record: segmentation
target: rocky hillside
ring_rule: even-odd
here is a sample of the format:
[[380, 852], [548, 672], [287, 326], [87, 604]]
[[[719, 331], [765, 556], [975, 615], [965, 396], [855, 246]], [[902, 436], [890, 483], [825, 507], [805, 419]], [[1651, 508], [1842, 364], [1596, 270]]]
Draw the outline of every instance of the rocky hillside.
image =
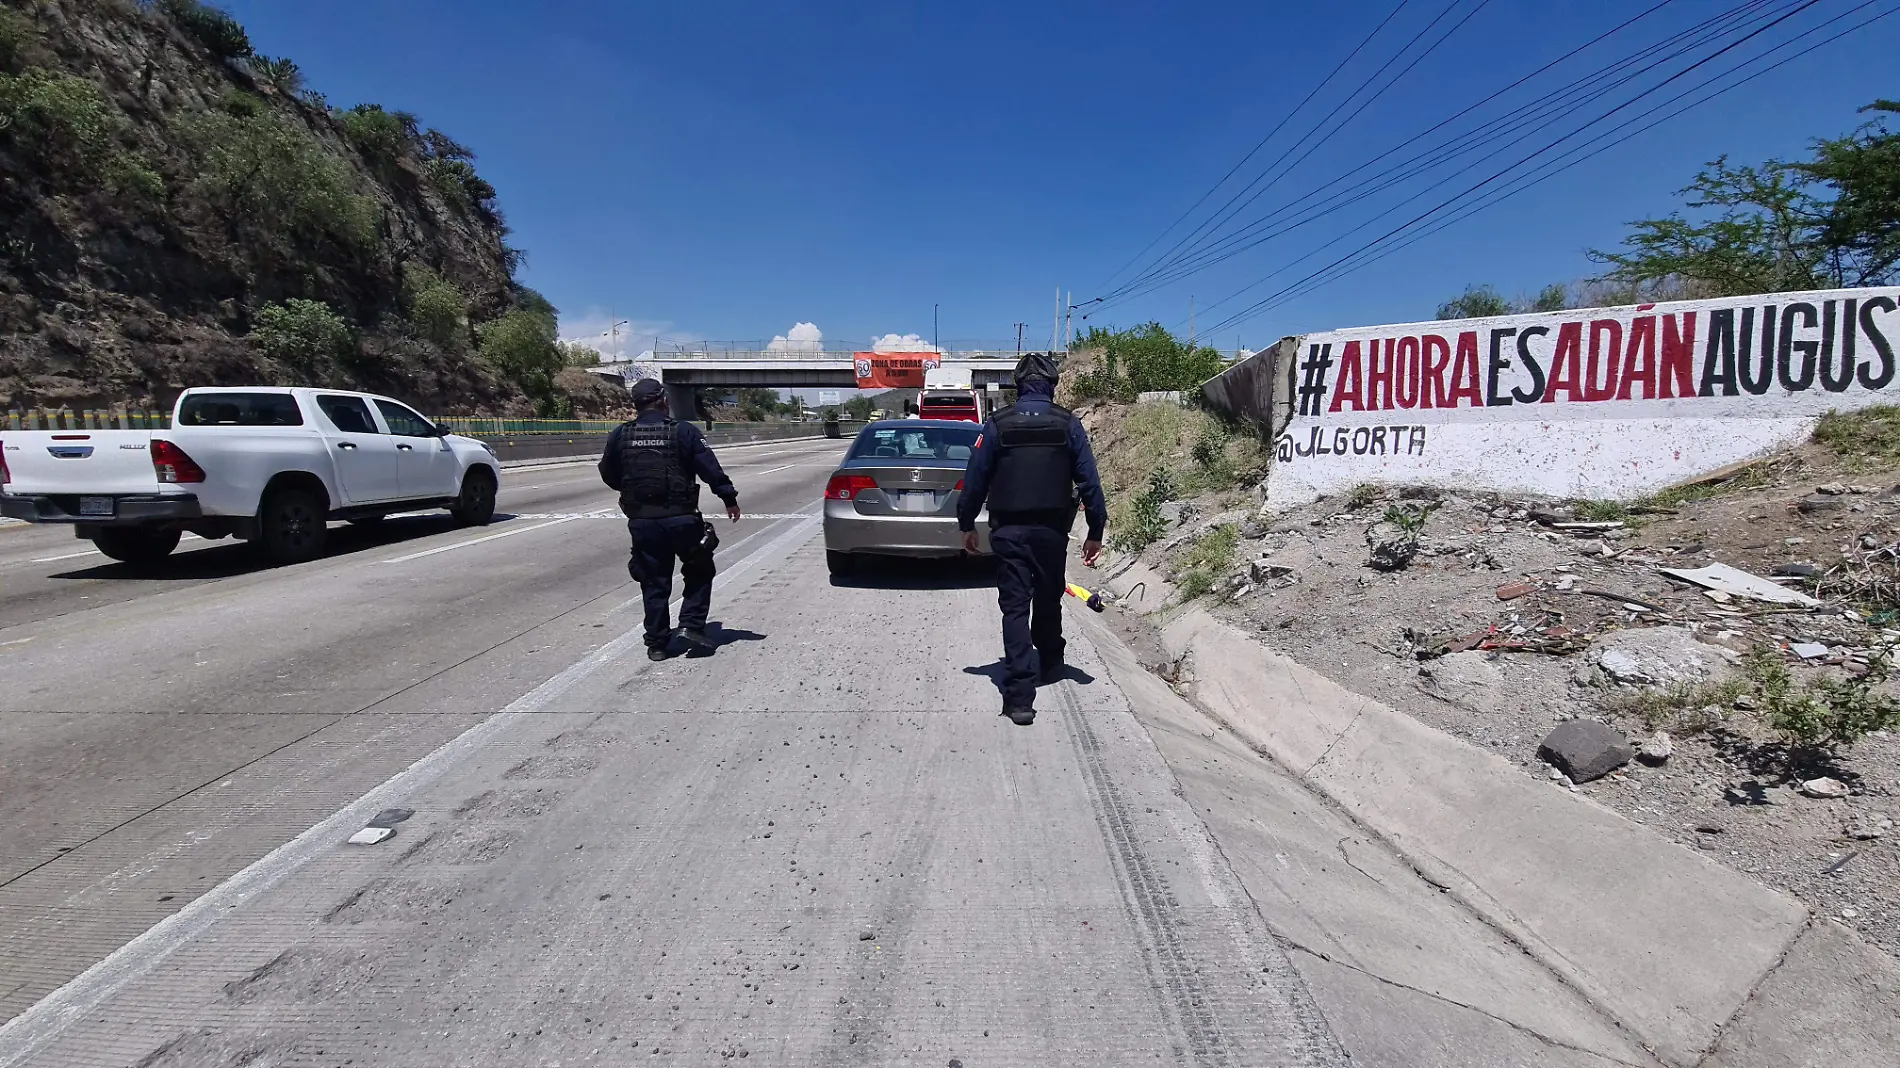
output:
[[404, 113], [369, 105], [337, 110], [304, 85], [293, 61], [256, 55], [238, 23], [194, 0], [0, 0], [0, 407], [162, 405], [188, 385], [258, 382], [357, 387], [392, 393], [435, 413], [557, 414], [570, 404], [555, 382], [562, 365], [551, 305], [512, 279], [520, 254], [506, 244], [507, 227], [468, 150]]

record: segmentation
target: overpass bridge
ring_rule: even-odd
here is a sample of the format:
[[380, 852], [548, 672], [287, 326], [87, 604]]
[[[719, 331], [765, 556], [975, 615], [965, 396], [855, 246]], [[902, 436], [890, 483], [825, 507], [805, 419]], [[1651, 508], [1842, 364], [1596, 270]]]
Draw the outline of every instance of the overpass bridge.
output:
[[[657, 370], [660, 380], [667, 390], [669, 406], [675, 411], [693, 411], [692, 391], [697, 388], [783, 388], [810, 387], [856, 389], [855, 351], [783, 352], [730, 349], [707, 349], [655, 354], [641, 362]], [[968, 368], [978, 389], [990, 383], [1009, 384], [1020, 354], [1012, 350], [961, 350], [938, 353], [945, 368]], [[879, 356], [933, 355], [925, 352], [885, 352]]]

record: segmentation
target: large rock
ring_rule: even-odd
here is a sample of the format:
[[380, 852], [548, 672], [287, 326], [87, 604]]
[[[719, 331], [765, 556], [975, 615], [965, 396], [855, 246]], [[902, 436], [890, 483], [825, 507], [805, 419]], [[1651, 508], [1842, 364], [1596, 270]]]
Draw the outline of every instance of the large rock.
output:
[[1485, 711], [1489, 708], [1488, 698], [1502, 687], [1505, 678], [1498, 668], [1479, 651], [1473, 650], [1446, 655], [1427, 662], [1419, 670], [1425, 692], [1444, 701], [1475, 711]]
[[1725, 675], [1737, 655], [1730, 650], [1698, 641], [1688, 629], [1680, 626], [1659, 627], [1612, 631], [1597, 638], [1585, 651], [1583, 659], [1585, 666], [1597, 668], [1613, 682], [1635, 685], [1668, 685], [1703, 682]]
[[1599, 778], [1628, 763], [1635, 754], [1622, 734], [1596, 720], [1576, 719], [1561, 724], [1547, 735], [1539, 747], [1538, 755], [1565, 773], [1572, 782], [1581, 783]]

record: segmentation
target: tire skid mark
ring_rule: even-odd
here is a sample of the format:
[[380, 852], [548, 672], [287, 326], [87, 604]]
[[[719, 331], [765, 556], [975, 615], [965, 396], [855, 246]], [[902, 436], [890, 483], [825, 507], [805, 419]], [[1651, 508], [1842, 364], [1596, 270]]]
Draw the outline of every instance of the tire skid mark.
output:
[[1232, 1047], [1213, 1011], [1208, 983], [1190, 954], [1172, 910], [1179, 906], [1164, 877], [1155, 868], [1137, 836], [1131, 811], [1108, 770], [1098, 737], [1066, 687], [1058, 689], [1064, 723], [1080, 760], [1098, 824], [1112, 862], [1123, 903], [1137, 937], [1150, 986], [1163, 1016], [1177, 1030], [1177, 1060], [1209, 1068], [1234, 1064]]

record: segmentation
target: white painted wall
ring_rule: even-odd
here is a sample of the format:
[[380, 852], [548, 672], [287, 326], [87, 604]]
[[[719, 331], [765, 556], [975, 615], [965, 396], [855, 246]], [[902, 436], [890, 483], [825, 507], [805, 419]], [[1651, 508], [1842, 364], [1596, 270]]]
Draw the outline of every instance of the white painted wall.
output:
[[1277, 440], [1269, 506], [1290, 507], [1364, 483], [1397, 483], [1583, 498], [1633, 498], [1805, 439], [1825, 412], [1900, 402], [1900, 287], [1757, 296], [1340, 330], [1302, 337], [1290, 376], [1295, 414]]

